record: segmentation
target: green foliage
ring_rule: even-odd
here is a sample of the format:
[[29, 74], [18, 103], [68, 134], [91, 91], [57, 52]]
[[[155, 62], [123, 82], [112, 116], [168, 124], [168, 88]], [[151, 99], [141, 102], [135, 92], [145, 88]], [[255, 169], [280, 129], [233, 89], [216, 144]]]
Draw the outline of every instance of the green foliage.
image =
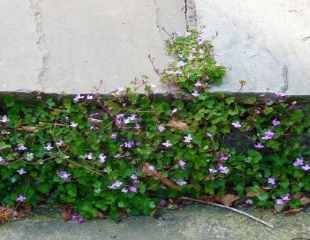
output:
[[[208, 42], [200, 40], [198, 33], [194, 32], [188, 36], [176, 38], [168, 43], [168, 52], [177, 56], [177, 61], [171, 64], [163, 74], [163, 81], [177, 85], [186, 96], [169, 98], [157, 97], [153, 94], [143, 95], [127, 91], [127, 94], [106, 98], [89, 95], [77, 96], [73, 99], [66, 97], [59, 102], [50, 98], [32, 104], [9, 97], [4, 98], [0, 110], [0, 204], [17, 207], [21, 204], [29, 204], [33, 206], [43, 203], [54, 205], [72, 205], [77, 212], [88, 218], [94, 218], [100, 213], [108, 214], [111, 218], [116, 219], [125, 214], [151, 214], [162, 199], [179, 198], [184, 195], [197, 197], [214, 195], [221, 196], [230, 193], [237, 195], [244, 201], [251, 199], [257, 206], [272, 207], [281, 203], [284, 207], [299, 208], [301, 204], [298, 197], [310, 190], [309, 166], [310, 104], [297, 102], [289, 98], [273, 95], [258, 98], [252, 96], [244, 99], [220, 94], [212, 94], [207, 91], [209, 84], [220, 82], [224, 74], [224, 68], [217, 65], [211, 54], [211, 47]], [[147, 162], [150, 171], [158, 173], [163, 177], [179, 185], [180, 191], [170, 188], [144, 171]]]

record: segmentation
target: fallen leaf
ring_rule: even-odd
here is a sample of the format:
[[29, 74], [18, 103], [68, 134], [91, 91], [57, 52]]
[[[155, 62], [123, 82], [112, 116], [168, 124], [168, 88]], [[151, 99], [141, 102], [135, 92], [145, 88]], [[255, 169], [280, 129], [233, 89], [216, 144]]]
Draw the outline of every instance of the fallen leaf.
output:
[[247, 192], [246, 197], [250, 198], [254, 197], [258, 197], [259, 196], [261, 192]]
[[304, 208], [299, 208], [295, 209], [297, 208], [293, 209], [294, 208], [284, 211], [284, 214], [287, 216], [296, 215], [294, 214], [300, 213], [303, 209]]
[[12, 219], [13, 217], [14, 211], [11, 209], [3, 207], [0, 207], [0, 224], [3, 224], [8, 221]]
[[71, 206], [65, 206], [62, 210], [61, 214], [63, 219], [65, 220], [63, 221], [68, 221], [72, 219], [72, 215], [74, 214], [73, 209]]
[[183, 122], [179, 120], [172, 119], [167, 125], [167, 126], [178, 130], [185, 131], [189, 129], [189, 125], [188, 127], [187, 123]]
[[239, 198], [239, 197], [233, 194], [227, 194], [222, 197], [218, 199], [218, 203], [219, 202], [224, 205], [227, 206], [232, 206], [234, 202], [235, 202], [240, 199]]
[[305, 196], [304, 196], [300, 198], [300, 201], [303, 206], [305, 206], [309, 204], [310, 204], [310, 198]]

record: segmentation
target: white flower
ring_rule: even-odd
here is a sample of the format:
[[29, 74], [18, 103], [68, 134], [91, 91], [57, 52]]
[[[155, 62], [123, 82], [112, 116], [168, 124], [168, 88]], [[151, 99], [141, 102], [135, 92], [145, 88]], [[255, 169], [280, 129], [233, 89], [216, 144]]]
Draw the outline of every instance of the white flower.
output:
[[158, 128], [159, 133], [160, 132], [164, 132], [166, 129], [163, 125], [159, 125]]
[[114, 182], [113, 182], [111, 186], [108, 187], [111, 189], [119, 189], [123, 184], [121, 181], [117, 180]]
[[192, 141], [192, 135], [191, 134], [187, 134], [189, 135], [185, 136], [183, 142], [186, 143], [191, 143]]
[[92, 160], [93, 158], [93, 154], [91, 153], [87, 153], [89, 154], [86, 154], [84, 158], [87, 160]]
[[45, 146], [44, 145], [44, 149], [47, 151], [50, 151], [54, 148], [51, 143], [49, 143]]
[[59, 147], [61, 147], [64, 143], [64, 141], [62, 140], [60, 140], [56, 142], [56, 146]]
[[3, 123], [7, 123], [9, 120], [7, 116], [5, 115], [0, 117], [0, 122]]
[[170, 148], [172, 145], [172, 143], [168, 140], [167, 140], [161, 144], [167, 148]]
[[79, 125], [78, 124], [74, 122], [71, 122], [70, 125], [70, 127], [75, 128]]
[[27, 172], [22, 168], [18, 170], [17, 169], [17, 173], [20, 175], [25, 175]]
[[26, 151], [27, 150], [27, 146], [26, 148], [23, 144], [18, 144], [17, 149], [19, 151]]
[[183, 186], [187, 184], [188, 183], [184, 180], [177, 180], [176, 182], [179, 186]]

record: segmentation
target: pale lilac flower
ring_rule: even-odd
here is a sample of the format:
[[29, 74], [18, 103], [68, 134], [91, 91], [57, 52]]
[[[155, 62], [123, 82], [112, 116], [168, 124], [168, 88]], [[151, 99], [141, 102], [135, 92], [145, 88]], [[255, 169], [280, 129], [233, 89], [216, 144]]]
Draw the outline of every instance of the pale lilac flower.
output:
[[275, 118], [274, 120], [273, 118], [272, 125], [276, 127], [276, 126], [280, 125], [281, 122], [277, 119]]
[[181, 179], [182, 180], [177, 180], [176, 182], [179, 186], [183, 186], [187, 184], [187, 182], [186, 181]]
[[178, 164], [182, 169], [185, 169], [187, 164], [184, 160], [180, 160], [179, 159]]
[[203, 86], [204, 85], [200, 82], [202, 81], [198, 81], [194, 84], [196, 85], [194, 86], [198, 88]]
[[281, 199], [276, 199], [276, 205], [283, 205], [286, 203]]
[[298, 167], [302, 167], [304, 165], [304, 161], [303, 157], [299, 157], [301, 158], [297, 158], [293, 164], [293, 166]]
[[305, 164], [307, 165], [302, 166], [302, 169], [305, 171], [310, 171], [310, 165], [309, 164]]
[[229, 158], [229, 156], [225, 154], [221, 154], [219, 160], [222, 161], [227, 161]]
[[159, 132], [163, 132], [167, 129], [163, 126], [165, 125], [160, 124], [162, 125], [159, 125], [157, 129], [158, 129]]
[[117, 180], [114, 182], [113, 182], [111, 186], [108, 187], [111, 189], [119, 189], [123, 184], [121, 181]]
[[27, 153], [26, 156], [26, 160], [28, 161], [32, 161], [34, 158], [34, 154], [32, 153]]
[[275, 186], [276, 184], [276, 179], [273, 177], [269, 177], [267, 181], [269, 185], [270, 184], [271, 186]]
[[75, 103], [79, 102], [79, 101], [84, 99], [85, 97], [80, 94], [76, 95], [73, 99], [73, 100]]
[[71, 174], [65, 171], [61, 170], [62, 171], [58, 171], [57, 175], [64, 181], [67, 182], [71, 180]]
[[16, 199], [17, 202], [21, 203], [25, 202], [27, 198], [23, 195], [19, 195]]
[[195, 55], [194, 57], [192, 53], [190, 53], [188, 57], [188, 60], [191, 61], [195, 59]]
[[137, 191], [137, 187], [133, 186], [130, 186], [129, 189], [130, 192], [136, 193]]
[[199, 97], [200, 95], [201, 94], [197, 91], [199, 90], [194, 90], [191, 95], [195, 97]]
[[0, 165], [6, 165], [7, 163], [7, 162], [4, 158], [0, 156]]
[[115, 140], [116, 138], [117, 140], [117, 135], [118, 137], [117, 133], [112, 133], [111, 135], [111, 139]]
[[171, 113], [173, 114], [177, 112], [179, 110], [176, 108], [174, 108]]
[[267, 130], [269, 131], [264, 132], [264, 134], [262, 138], [264, 140], [269, 140], [273, 139], [274, 135], [274, 132], [270, 131], [272, 130]]
[[228, 167], [221, 165], [218, 167], [218, 170], [219, 172], [224, 174], [228, 174], [230, 170], [229, 169]]
[[261, 143], [257, 143], [253, 146], [257, 149], [263, 149], [266, 147]]
[[152, 165], [148, 165], [148, 170], [154, 172], [155, 171], [155, 167]]
[[89, 95], [86, 96], [86, 99], [89, 100], [93, 100], [94, 98], [94, 96], [89, 94]]
[[78, 126], [78, 123], [74, 122], [71, 122], [70, 125], [70, 127], [75, 128]]
[[108, 157], [104, 154], [102, 152], [99, 156], [99, 162], [101, 163], [105, 163], [107, 158]]
[[27, 149], [27, 147], [22, 144], [18, 144], [17, 149], [19, 151], [26, 151]]
[[126, 188], [122, 188], [121, 192], [124, 193], [128, 193], [128, 189]]
[[191, 134], [187, 134], [189, 135], [185, 136], [183, 142], [186, 143], [191, 143], [193, 139]]
[[285, 195], [280, 198], [285, 202], [291, 201], [290, 200], [290, 195], [288, 194]]
[[274, 94], [276, 95], [276, 96], [281, 98], [286, 96], [287, 95], [283, 92], [278, 92]]
[[44, 148], [46, 151], [50, 151], [54, 148], [51, 143], [47, 143], [46, 147], [45, 145]]
[[92, 160], [93, 158], [93, 154], [92, 153], [88, 153], [83, 157], [87, 160]]
[[131, 140], [131, 141], [124, 142], [122, 145], [124, 148], [130, 149], [134, 147], [135, 146], [135, 142]]
[[218, 170], [214, 168], [210, 168], [209, 171], [210, 174], [214, 174], [218, 173]]
[[163, 145], [163, 146], [167, 148], [169, 148], [173, 145], [172, 144], [169, 140], [167, 140], [161, 144]]
[[234, 128], [238, 128], [237, 129], [242, 127], [242, 126], [239, 121], [235, 121], [237, 122], [233, 122], [232, 125]]
[[9, 122], [9, 120], [7, 116], [5, 114], [4, 116], [0, 116], [0, 121], [1, 123], [5, 123]]
[[28, 172], [26, 171], [22, 168], [18, 170], [17, 169], [17, 173], [20, 175], [24, 175]]
[[253, 200], [251, 199], [247, 199], [245, 202], [246, 204], [251, 205], [253, 204]]
[[56, 146], [59, 147], [63, 146], [64, 145], [64, 141], [63, 140], [59, 140], [56, 142]]
[[134, 174], [130, 176], [130, 179], [135, 181], [139, 180], [138, 179], [137, 175]]
[[182, 61], [179, 61], [177, 65], [179, 68], [183, 68], [186, 64], [185, 62], [181, 60]]
[[213, 135], [212, 134], [207, 132], [206, 135], [207, 137], [212, 138], [213, 138]]

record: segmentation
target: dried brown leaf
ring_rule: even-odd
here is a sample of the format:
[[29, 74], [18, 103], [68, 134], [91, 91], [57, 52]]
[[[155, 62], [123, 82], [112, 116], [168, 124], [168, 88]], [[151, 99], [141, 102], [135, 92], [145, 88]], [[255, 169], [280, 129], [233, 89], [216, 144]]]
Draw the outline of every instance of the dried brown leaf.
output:
[[240, 199], [239, 198], [239, 197], [233, 194], [227, 194], [217, 200], [219, 201], [219, 202], [226, 206], [232, 206], [234, 202], [235, 202]]
[[65, 220], [63, 221], [68, 221], [72, 219], [72, 215], [74, 214], [73, 208], [70, 206], [65, 206], [62, 210], [61, 214], [63, 219]]
[[189, 125], [188, 127], [187, 123], [184, 122], [179, 120], [172, 119], [167, 125], [169, 127], [179, 130], [183, 131], [187, 131], [189, 129]]

